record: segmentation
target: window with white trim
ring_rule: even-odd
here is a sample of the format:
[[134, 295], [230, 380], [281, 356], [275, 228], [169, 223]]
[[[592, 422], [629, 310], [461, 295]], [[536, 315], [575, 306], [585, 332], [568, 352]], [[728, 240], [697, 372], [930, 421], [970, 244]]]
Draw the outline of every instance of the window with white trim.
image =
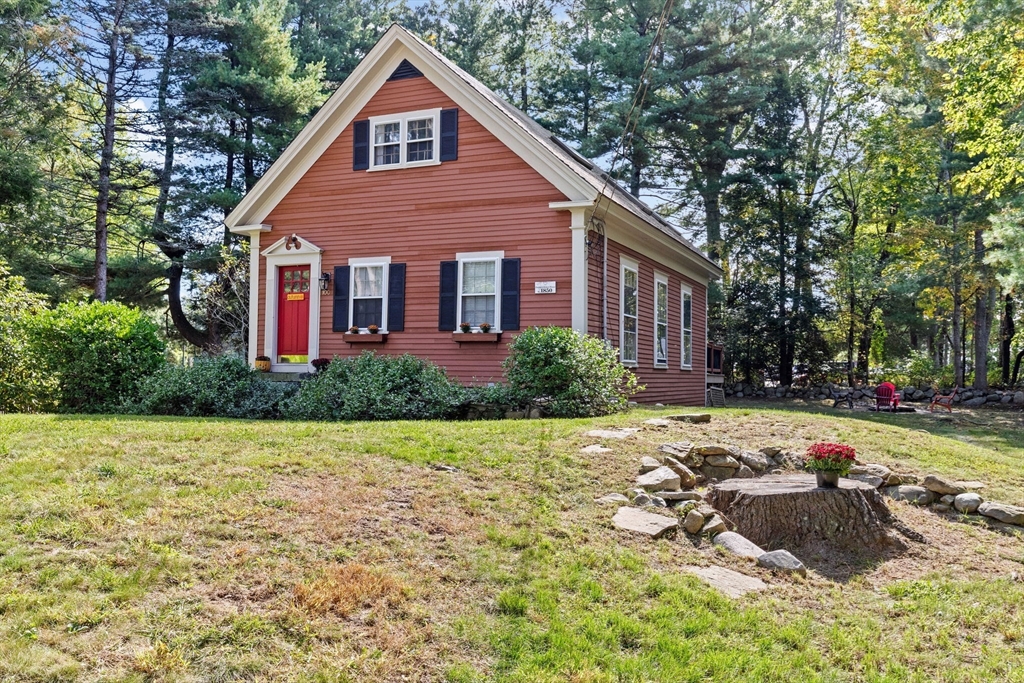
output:
[[683, 285], [681, 289], [681, 366], [688, 369], [692, 367], [693, 348], [692, 333], [692, 290], [689, 286]]
[[440, 109], [435, 109], [369, 118], [372, 144], [370, 159], [370, 170], [389, 168], [402, 168], [412, 166], [439, 164], [439, 137], [438, 133]]
[[621, 320], [620, 361], [625, 364], [633, 364], [637, 363], [638, 335], [638, 300], [639, 266], [634, 262], [623, 260], [621, 264], [620, 286], [621, 290]]
[[480, 330], [480, 325], [487, 323], [494, 332], [498, 331], [500, 301], [499, 292], [500, 264], [503, 254], [491, 253], [457, 255], [459, 264], [459, 281], [458, 285], [459, 299], [458, 309], [460, 326], [464, 323], [469, 323], [474, 331]]
[[668, 363], [668, 281], [666, 277], [656, 273], [654, 282], [655, 286], [654, 294], [655, 308], [655, 314], [654, 361], [655, 367], [667, 367]]
[[352, 325], [365, 332], [370, 325], [376, 325], [381, 333], [386, 331], [388, 274], [390, 258], [374, 259], [350, 259], [350, 311], [349, 319]]

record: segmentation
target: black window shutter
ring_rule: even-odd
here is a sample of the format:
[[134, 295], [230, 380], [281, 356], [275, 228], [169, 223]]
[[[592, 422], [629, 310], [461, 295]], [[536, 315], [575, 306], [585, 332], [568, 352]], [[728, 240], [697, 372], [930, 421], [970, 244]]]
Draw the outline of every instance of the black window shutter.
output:
[[332, 328], [333, 332], [346, 332], [349, 328], [349, 304], [350, 266], [335, 266], [334, 271], [333, 323]]
[[369, 145], [370, 125], [368, 120], [361, 120], [353, 123], [353, 170], [367, 170], [369, 167]]
[[406, 264], [390, 264], [389, 268], [388, 291], [388, 314], [387, 321], [388, 331], [404, 331], [405, 295], [405, 286]]
[[521, 260], [517, 258], [506, 258], [502, 260], [501, 277], [501, 314], [500, 329], [504, 331], [520, 330], [520, 268]]
[[440, 161], [444, 162], [457, 160], [458, 156], [458, 109], [445, 109], [440, 112]]
[[458, 328], [457, 314], [457, 294], [458, 272], [458, 261], [443, 261], [440, 265], [439, 325], [439, 330], [453, 332]]

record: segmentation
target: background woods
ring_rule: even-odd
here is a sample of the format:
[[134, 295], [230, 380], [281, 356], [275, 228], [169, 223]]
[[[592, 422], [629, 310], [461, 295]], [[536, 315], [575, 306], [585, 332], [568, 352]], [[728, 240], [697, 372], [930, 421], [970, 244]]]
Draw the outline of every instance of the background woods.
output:
[[[395, 2], [379, 0], [0, 0], [0, 252], [6, 277], [35, 295], [31, 307], [94, 298], [139, 306], [185, 349], [240, 350], [245, 341], [245, 255], [220, 222], [393, 21], [399, 21], [609, 171], [627, 190], [652, 204], [724, 266], [726, 276], [711, 296], [712, 337], [726, 345], [728, 369], [737, 380], [790, 384], [811, 373], [854, 384], [878, 373], [916, 383], [1010, 385], [1021, 381], [1024, 275], [1024, 18], [1011, 0], [925, 3], [921, 0], [850, 0], [725, 2], [581, 0], [568, 4], [545, 0]], [[639, 86], [648, 88], [641, 107], [630, 109]]]

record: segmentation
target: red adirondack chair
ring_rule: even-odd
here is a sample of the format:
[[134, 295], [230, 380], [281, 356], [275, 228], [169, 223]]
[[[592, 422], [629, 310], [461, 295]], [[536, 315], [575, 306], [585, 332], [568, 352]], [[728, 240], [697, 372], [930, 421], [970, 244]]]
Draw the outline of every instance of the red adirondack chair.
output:
[[889, 382], [884, 382], [875, 389], [876, 409], [878, 411], [887, 410], [891, 412], [895, 412], [899, 404], [899, 398], [897, 394], [895, 385]]
[[958, 391], [958, 387], [954, 387], [953, 391], [948, 395], [944, 395], [936, 393], [929, 406], [929, 411], [933, 412], [936, 406], [944, 407], [951, 413], [953, 403]]

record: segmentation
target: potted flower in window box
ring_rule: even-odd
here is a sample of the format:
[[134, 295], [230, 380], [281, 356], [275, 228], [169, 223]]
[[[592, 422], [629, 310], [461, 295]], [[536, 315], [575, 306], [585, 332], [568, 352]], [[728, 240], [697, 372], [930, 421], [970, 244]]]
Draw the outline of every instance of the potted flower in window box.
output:
[[269, 372], [271, 369], [271, 360], [268, 356], [262, 355], [255, 358], [254, 366], [256, 370], [263, 372]]
[[467, 322], [462, 322], [459, 326], [461, 333], [470, 333], [472, 330], [472, 325]]
[[351, 334], [358, 334], [360, 333], [360, 329], [357, 325], [353, 325], [349, 328], [348, 332]]
[[378, 334], [379, 332], [379, 328], [376, 324], [372, 324], [367, 327], [368, 334]]
[[478, 326], [481, 333], [485, 334], [490, 332], [492, 325], [489, 323], [484, 322]]
[[848, 474], [856, 458], [855, 448], [844, 444], [832, 443], [815, 443], [808, 448], [806, 455], [806, 468], [815, 472], [818, 488], [838, 488], [839, 478]]

